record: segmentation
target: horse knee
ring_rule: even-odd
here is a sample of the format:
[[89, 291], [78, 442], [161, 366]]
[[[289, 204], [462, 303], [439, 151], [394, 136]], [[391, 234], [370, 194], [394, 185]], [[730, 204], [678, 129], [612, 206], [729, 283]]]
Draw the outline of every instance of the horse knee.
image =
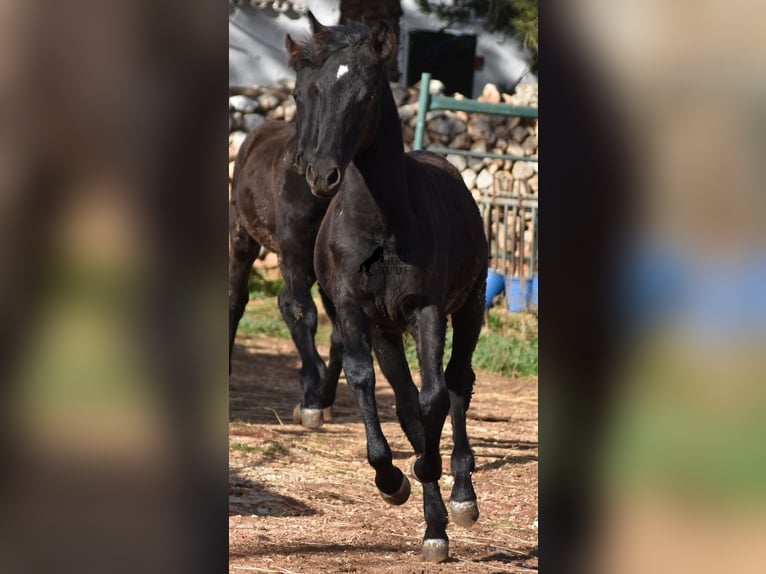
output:
[[441, 418], [446, 417], [450, 407], [449, 393], [445, 385], [435, 385], [421, 389], [420, 394], [420, 403], [422, 415], [429, 418], [434, 417]]

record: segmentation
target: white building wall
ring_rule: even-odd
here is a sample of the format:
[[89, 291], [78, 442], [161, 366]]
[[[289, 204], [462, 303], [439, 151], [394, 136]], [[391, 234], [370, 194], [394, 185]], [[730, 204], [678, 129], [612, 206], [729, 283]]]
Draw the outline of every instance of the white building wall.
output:
[[[267, 86], [276, 84], [279, 80], [294, 79], [294, 73], [287, 67], [284, 39], [289, 32], [295, 40], [303, 38], [309, 33], [308, 19], [303, 15], [299, 17], [280, 14], [268, 9], [254, 9], [246, 2], [241, 1], [235, 6], [230, 5], [229, 30], [229, 84], [239, 86], [254, 85]], [[478, 95], [485, 84], [489, 82], [500, 84], [509, 88], [515, 85], [523, 75], [523, 82], [537, 81], [533, 74], [527, 73], [528, 63], [518, 42], [498, 34], [488, 34], [477, 24], [468, 24], [448, 31], [477, 34], [477, 55], [484, 58], [484, 70], [474, 72], [474, 96]], [[403, 17], [400, 21], [401, 33], [401, 44], [399, 48], [399, 59], [402, 78], [406, 77], [407, 44], [406, 35], [410, 30], [441, 30], [443, 22], [432, 16], [421, 13], [413, 0], [402, 0]], [[338, 0], [304, 0], [303, 2], [323, 24], [337, 24], [340, 14]]]

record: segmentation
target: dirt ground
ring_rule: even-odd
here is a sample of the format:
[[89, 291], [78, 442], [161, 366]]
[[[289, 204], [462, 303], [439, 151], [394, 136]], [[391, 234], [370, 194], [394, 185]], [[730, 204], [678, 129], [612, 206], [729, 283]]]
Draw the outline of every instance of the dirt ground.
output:
[[[422, 489], [412, 478], [412, 495], [406, 504], [396, 507], [387, 505], [378, 494], [366, 456], [365, 435], [354, 397], [342, 377], [333, 421], [314, 433], [292, 423], [291, 410], [299, 400], [298, 359], [291, 341], [259, 337], [240, 337], [234, 353], [230, 383], [230, 429], [229, 528], [230, 572], [329, 573], [340, 572], [445, 573], [522, 572], [537, 571], [537, 487], [538, 471], [537, 380], [516, 380], [478, 372], [475, 394], [468, 415], [468, 432], [476, 457], [477, 469], [473, 476], [481, 517], [470, 530], [449, 524], [450, 561], [439, 565], [424, 563], [419, 552], [423, 534]], [[378, 371], [377, 397], [383, 429], [399, 467], [407, 473], [412, 451], [395, 417], [393, 391]], [[442, 437], [443, 476], [441, 480], [442, 496], [448, 501], [452, 478], [449, 474], [449, 456], [452, 445], [449, 417]], [[320, 345], [320, 353], [326, 357], [329, 349]]]

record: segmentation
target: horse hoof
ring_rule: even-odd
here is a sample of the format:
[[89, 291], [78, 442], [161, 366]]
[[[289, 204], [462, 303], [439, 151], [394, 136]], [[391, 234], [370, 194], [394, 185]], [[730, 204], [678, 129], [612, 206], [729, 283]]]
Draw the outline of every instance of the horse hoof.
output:
[[452, 519], [454, 523], [461, 527], [470, 527], [478, 520], [479, 514], [479, 510], [476, 501], [471, 501], [459, 502], [450, 500]]
[[411, 492], [411, 487], [410, 482], [404, 474], [402, 474], [402, 482], [398, 491], [392, 494], [387, 494], [379, 490], [381, 497], [388, 503], [392, 505], [403, 505], [408, 499]]
[[321, 427], [323, 423], [322, 409], [301, 409], [300, 412], [301, 424], [308, 429], [317, 429]]
[[324, 422], [329, 422], [333, 421], [334, 417], [334, 411], [333, 406], [329, 406], [329, 407], [324, 408], [322, 412], [323, 416]]
[[448, 557], [449, 545], [448, 541], [445, 539], [427, 539], [423, 541], [422, 550], [423, 559], [429, 562], [438, 563], [446, 561]]

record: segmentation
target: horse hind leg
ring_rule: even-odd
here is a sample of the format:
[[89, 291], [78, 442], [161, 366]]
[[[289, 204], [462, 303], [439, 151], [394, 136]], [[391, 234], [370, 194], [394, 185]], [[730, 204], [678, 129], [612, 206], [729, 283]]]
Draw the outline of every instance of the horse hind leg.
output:
[[231, 359], [237, 328], [249, 299], [248, 282], [253, 263], [260, 250], [260, 246], [246, 231], [235, 215], [231, 218], [230, 235], [229, 280], [229, 373], [231, 373]]
[[453, 344], [452, 353], [445, 372], [445, 377], [449, 394], [454, 446], [451, 458], [451, 465], [454, 482], [450, 500], [453, 521], [460, 526], [468, 527], [474, 524], [480, 515], [470, 474], [475, 470], [475, 459], [469, 443], [466, 426], [466, 412], [469, 406], [475, 380], [475, 375], [471, 365], [472, 356], [478, 341], [483, 321], [483, 298], [472, 295], [463, 307], [452, 315], [453, 333]]

